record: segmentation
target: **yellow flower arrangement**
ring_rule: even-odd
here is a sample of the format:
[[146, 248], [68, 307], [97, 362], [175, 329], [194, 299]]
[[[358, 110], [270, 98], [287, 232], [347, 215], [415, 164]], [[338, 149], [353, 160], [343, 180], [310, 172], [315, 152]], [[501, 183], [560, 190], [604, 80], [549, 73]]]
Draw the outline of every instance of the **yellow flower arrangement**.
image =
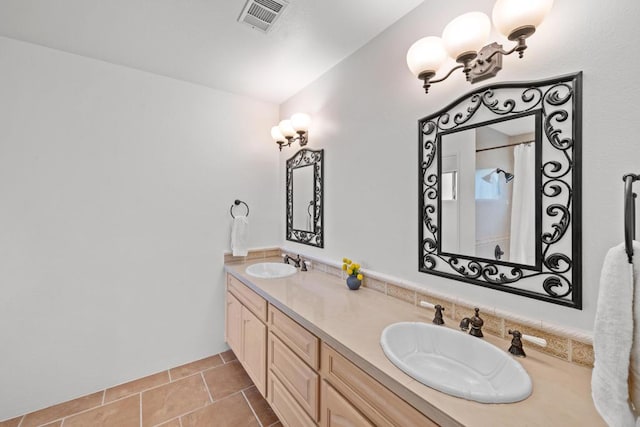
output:
[[363, 280], [363, 275], [360, 270], [361, 268], [360, 264], [356, 263], [355, 263], [351, 260], [347, 258], [343, 258], [343, 262], [342, 269], [344, 271], [350, 276], [354, 275], [356, 276], [358, 280]]

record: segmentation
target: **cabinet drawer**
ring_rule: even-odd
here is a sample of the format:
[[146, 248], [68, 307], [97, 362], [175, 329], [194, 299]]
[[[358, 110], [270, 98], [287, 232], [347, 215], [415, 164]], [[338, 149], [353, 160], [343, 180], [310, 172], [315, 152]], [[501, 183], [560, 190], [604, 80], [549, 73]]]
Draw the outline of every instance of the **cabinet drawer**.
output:
[[255, 314], [258, 318], [264, 322], [267, 322], [267, 301], [250, 289], [236, 278], [228, 274], [227, 277], [227, 283], [228, 289], [241, 303]]
[[363, 413], [376, 425], [390, 425], [400, 427], [414, 426], [419, 427], [434, 427], [438, 425], [432, 421], [367, 374], [332, 348], [323, 342], [321, 352], [323, 377], [336, 389], [342, 394], [349, 397], [352, 404]]
[[269, 350], [268, 351], [269, 369], [271, 370], [272, 376], [276, 376], [291, 395], [313, 420], [318, 420], [319, 375], [298, 357], [276, 336], [270, 332], [268, 343]]
[[322, 382], [322, 427], [375, 427], [359, 411], [344, 398], [332, 387], [325, 381]]
[[272, 331], [294, 352], [304, 361], [315, 370], [319, 370], [319, 354], [320, 342], [318, 338], [273, 306], [269, 305], [269, 324]]
[[316, 427], [316, 424], [308, 417], [303, 409], [296, 403], [295, 399], [291, 396], [283, 385], [274, 375], [270, 374], [268, 377], [268, 390], [267, 394], [270, 405], [282, 423], [286, 427]]

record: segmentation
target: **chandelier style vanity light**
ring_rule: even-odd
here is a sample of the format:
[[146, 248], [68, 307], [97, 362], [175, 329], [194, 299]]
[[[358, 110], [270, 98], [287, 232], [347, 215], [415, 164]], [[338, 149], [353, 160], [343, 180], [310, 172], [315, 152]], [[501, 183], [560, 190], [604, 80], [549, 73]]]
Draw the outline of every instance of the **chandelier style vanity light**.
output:
[[274, 140], [279, 146], [280, 152], [283, 146], [290, 146], [293, 142], [298, 141], [300, 146], [302, 147], [306, 145], [308, 141], [308, 129], [311, 121], [309, 115], [302, 113], [296, 113], [289, 119], [280, 121], [279, 125], [271, 127], [271, 135]]
[[[542, 22], [553, 5], [553, 0], [497, 0], [493, 8], [492, 17], [493, 23], [497, 30], [516, 44], [511, 50], [505, 51], [501, 45], [495, 42], [485, 45], [491, 30], [491, 22], [488, 16], [481, 12], [469, 12], [455, 18], [445, 28], [441, 37], [429, 36], [416, 41], [407, 51], [407, 65], [415, 76], [424, 81], [425, 94], [431, 85], [445, 80], [456, 70], [461, 69], [470, 83], [484, 80], [495, 76], [502, 68], [502, 57], [517, 52], [521, 59], [527, 46], [526, 39], [535, 33], [536, 29]], [[442, 78], [434, 79], [438, 70], [449, 57], [455, 59], [459, 64], [447, 72]]]

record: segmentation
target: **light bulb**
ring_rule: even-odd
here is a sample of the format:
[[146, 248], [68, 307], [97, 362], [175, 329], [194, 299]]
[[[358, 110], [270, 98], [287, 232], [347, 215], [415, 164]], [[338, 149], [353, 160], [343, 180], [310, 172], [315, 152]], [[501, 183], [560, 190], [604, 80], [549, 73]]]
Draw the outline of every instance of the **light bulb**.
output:
[[307, 132], [311, 121], [310, 116], [306, 114], [302, 113], [297, 113], [292, 116], [290, 121], [292, 126], [296, 132]]
[[450, 22], [445, 28], [442, 34], [442, 39], [446, 50], [450, 56], [456, 60], [470, 56], [473, 58], [478, 51], [484, 46], [489, 36], [491, 28], [491, 22], [487, 15], [481, 12], [470, 12], [459, 16]]
[[[494, 6], [492, 14], [493, 22], [499, 32], [505, 35], [511, 40], [517, 39], [521, 35], [527, 36], [531, 35], [544, 19], [553, 5], [553, 0], [497, 0]], [[533, 31], [526, 31], [522, 34], [522, 28], [532, 28]]]
[[417, 77], [424, 73], [431, 73], [435, 74], [437, 71], [447, 59], [447, 55], [442, 41], [439, 37], [429, 36], [416, 41], [408, 50], [406, 58], [407, 64], [412, 73]]
[[271, 135], [274, 141], [279, 142], [284, 142], [286, 139], [280, 130], [279, 126], [273, 126], [271, 129]]
[[280, 131], [285, 138], [295, 137], [296, 132], [292, 125], [290, 120], [281, 120], [278, 126]]

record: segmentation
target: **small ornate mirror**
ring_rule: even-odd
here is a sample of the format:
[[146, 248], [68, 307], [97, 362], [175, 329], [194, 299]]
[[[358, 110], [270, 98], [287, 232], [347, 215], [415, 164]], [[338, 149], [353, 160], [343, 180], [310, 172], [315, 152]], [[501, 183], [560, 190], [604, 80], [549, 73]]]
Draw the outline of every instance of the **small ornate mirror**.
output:
[[287, 219], [286, 240], [318, 247], [324, 247], [323, 232], [323, 150], [302, 149], [286, 162]]
[[496, 84], [473, 91], [436, 113], [419, 120], [420, 160], [420, 179], [419, 270], [425, 272], [575, 308], [581, 309], [581, 211], [581, 73], [537, 82]]

